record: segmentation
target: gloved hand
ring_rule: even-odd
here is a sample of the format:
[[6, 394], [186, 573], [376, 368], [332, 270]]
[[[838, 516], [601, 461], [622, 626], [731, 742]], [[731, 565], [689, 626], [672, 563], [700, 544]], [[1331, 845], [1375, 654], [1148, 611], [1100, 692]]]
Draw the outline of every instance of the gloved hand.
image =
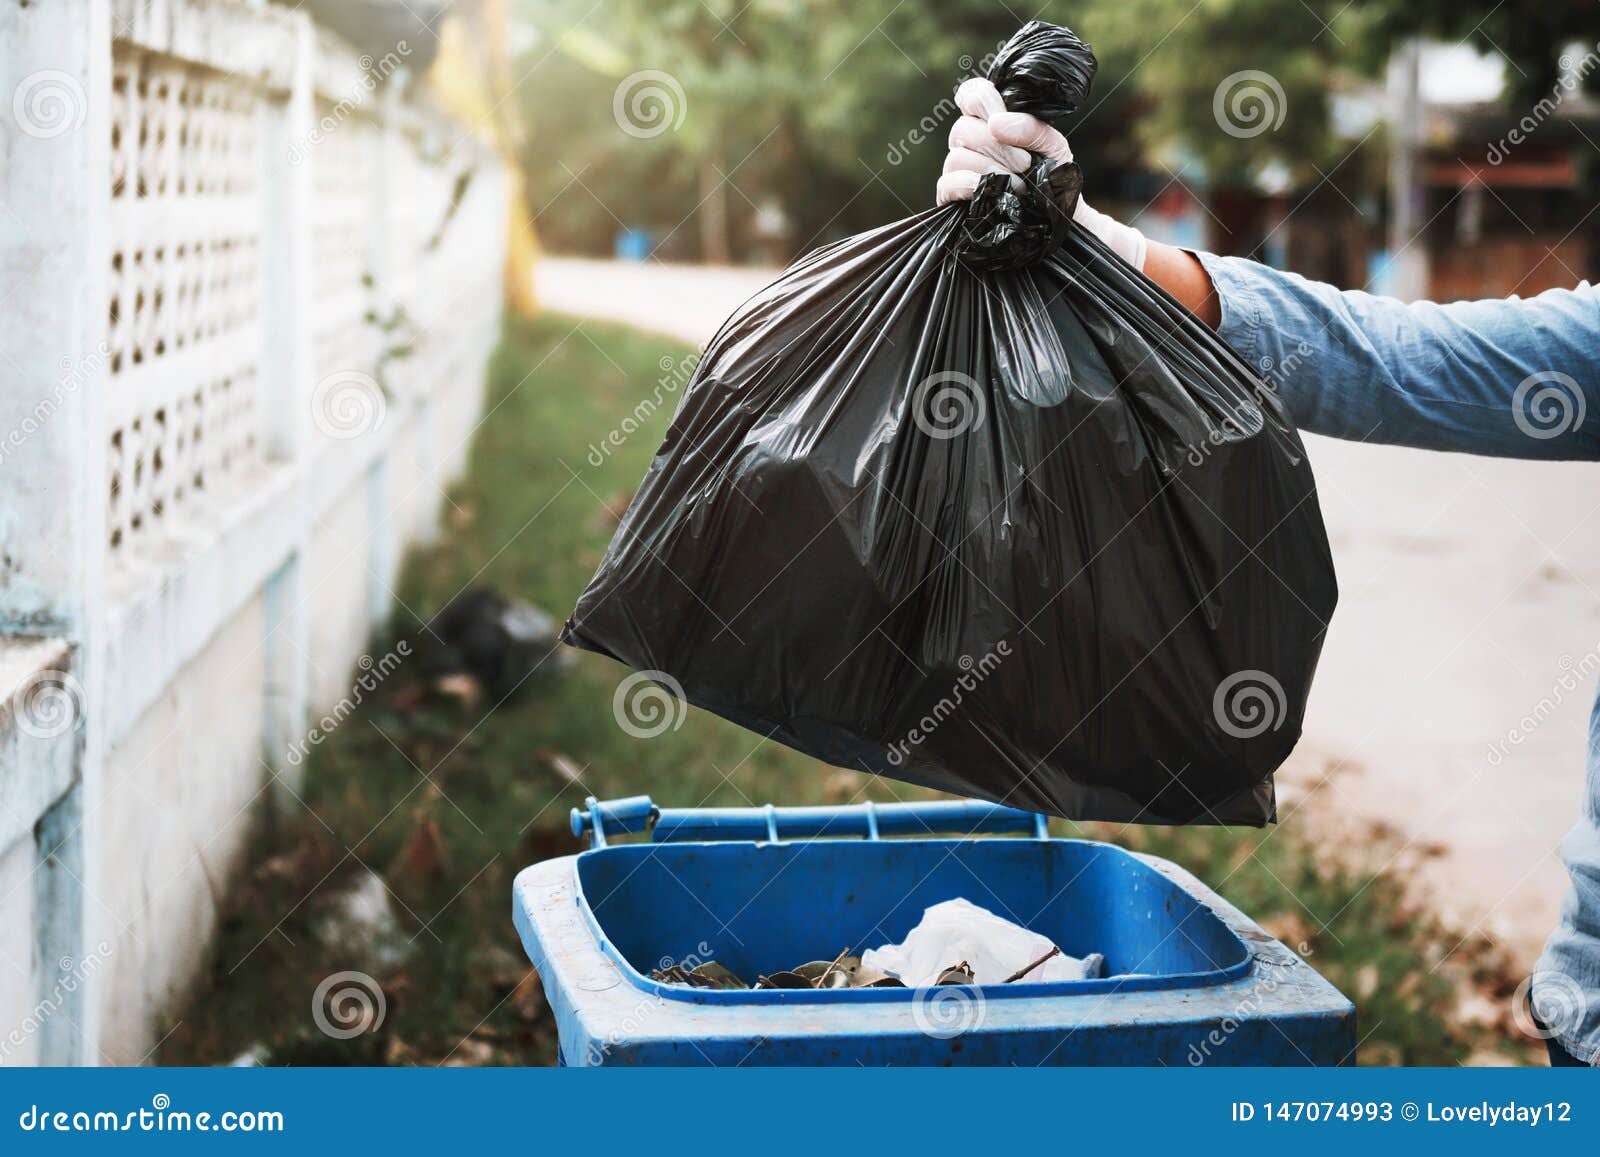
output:
[[[1002, 97], [991, 81], [972, 77], [959, 86], [955, 99], [963, 114], [951, 128], [949, 150], [937, 187], [938, 203], [971, 199], [982, 176], [991, 173], [1011, 173], [1014, 188], [1022, 188], [1018, 175], [1029, 169], [1032, 153], [1067, 162], [1074, 158], [1065, 137], [1057, 130], [1029, 114], [1006, 111]], [[1093, 209], [1080, 195], [1073, 219], [1091, 232], [1128, 263], [1142, 271], [1149, 247], [1143, 233]]]

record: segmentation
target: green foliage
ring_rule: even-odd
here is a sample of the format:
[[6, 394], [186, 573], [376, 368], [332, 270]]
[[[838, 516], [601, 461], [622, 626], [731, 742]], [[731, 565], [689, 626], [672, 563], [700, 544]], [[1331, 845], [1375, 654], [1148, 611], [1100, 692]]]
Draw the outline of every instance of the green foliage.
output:
[[[517, 66], [527, 131], [530, 196], [542, 232], [559, 246], [606, 249], [620, 222], [674, 235], [674, 251], [693, 254], [694, 220], [707, 210], [703, 167], [728, 178], [726, 194], [737, 234], [759, 204], [775, 201], [793, 221], [792, 247], [798, 250], [928, 208], [954, 117], [953, 90], [1020, 26], [1016, 15], [985, 0], [946, 0], [938, 6], [833, 0], [713, 0], [610, 0], [598, 11], [574, 0], [556, 0], [526, 8], [542, 37]], [[613, 100], [630, 75], [646, 69], [666, 71], [682, 89], [682, 125], [642, 140], [616, 123]], [[1076, 132], [1106, 183], [1132, 157], [1133, 145], [1122, 132], [1135, 92], [1116, 80], [1127, 72], [1112, 58], [1092, 116]], [[1038, 15], [1044, 19], [1082, 23], [1085, 5], [1049, 0]]]
[[1162, 157], [1176, 147], [1200, 160], [1213, 184], [1240, 184], [1274, 162], [1287, 168], [1294, 178], [1316, 177], [1310, 166], [1327, 167], [1337, 156], [1329, 134], [1328, 93], [1342, 67], [1354, 58], [1356, 45], [1368, 36], [1367, 20], [1340, 0], [1306, 0], [1305, 4], [1275, 0], [1212, 0], [1197, 6], [1176, 0], [1100, 0], [1092, 6], [1102, 42], [1124, 59], [1138, 61], [1132, 82], [1146, 96], [1148, 113], [1139, 126], [1141, 139], [1151, 156]]
[[[529, 180], [541, 228], [558, 246], [606, 249], [620, 222], [674, 235], [669, 253], [695, 257], [700, 218], [724, 199], [735, 239], [746, 231], [757, 206], [775, 202], [791, 219], [796, 250], [927, 208], [954, 116], [953, 88], [1017, 29], [1021, 18], [1007, 6], [980, 0], [896, 4], [885, 0], [608, 0], [597, 10], [583, 0], [525, 0], [524, 12], [543, 36], [517, 68], [530, 139]], [[1191, 182], [1237, 185], [1275, 164], [1296, 181], [1315, 182], [1349, 147], [1329, 137], [1328, 95], [1359, 80], [1377, 79], [1398, 39], [1419, 32], [1506, 53], [1513, 101], [1524, 102], [1551, 90], [1561, 48], [1571, 40], [1594, 41], [1592, 5], [1583, 0], [1113, 0], [1045, 0], [1037, 17], [1070, 25], [1093, 43], [1102, 64], [1089, 107], [1066, 127], [1086, 168], [1090, 193], [1105, 198], [1150, 195], [1128, 185], [1128, 175], [1148, 165]], [[628, 135], [613, 120], [613, 95], [626, 76], [645, 69], [664, 70], [683, 88], [682, 126], [645, 141]], [[1280, 128], [1255, 135], [1231, 135], [1220, 126], [1216, 108], [1219, 86], [1239, 73], [1266, 74], [1281, 94], [1257, 85], [1284, 114]], [[1263, 111], [1236, 84], [1222, 94], [1245, 116]]]

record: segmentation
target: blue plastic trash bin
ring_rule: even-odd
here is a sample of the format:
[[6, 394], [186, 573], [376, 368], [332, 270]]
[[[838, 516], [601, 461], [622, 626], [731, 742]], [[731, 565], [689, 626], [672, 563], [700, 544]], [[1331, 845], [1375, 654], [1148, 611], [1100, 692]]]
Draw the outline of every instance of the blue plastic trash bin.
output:
[[[962, 801], [813, 808], [660, 809], [642, 795], [573, 811], [574, 832], [591, 836], [591, 850], [529, 866], [514, 882], [514, 920], [557, 1019], [562, 1063], [569, 1065], [1008, 1065], [1335, 1065], [1349, 1062], [1356, 1043], [1354, 1006], [1304, 961], [1192, 876], [1169, 862], [1093, 841], [1048, 839], [1042, 816], [988, 804]], [[1048, 937], [1069, 955], [1104, 954], [1104, 979], [911, 989], [708, 990], [655, 982], [652, 969], [715, 960], [746, 979], [904, 939], [929, 905], [961, 896]], [[610, 845], [608, 835], [647, 832], [652, 842]], [[971, 838], [1007, 831], [1030, 833], [1026, 839]]]

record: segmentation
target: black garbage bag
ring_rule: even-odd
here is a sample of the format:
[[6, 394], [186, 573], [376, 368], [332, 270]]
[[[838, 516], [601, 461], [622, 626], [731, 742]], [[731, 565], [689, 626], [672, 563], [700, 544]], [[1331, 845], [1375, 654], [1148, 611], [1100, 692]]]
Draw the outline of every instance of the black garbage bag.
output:
[[[691, 702], [827, 762], [1064, 817], [1154, 823], [1267, 823], [1276, 817], [1271, 775], [1293, 747], [1337, 587], [1309, 463], [1277, 396], [1214, 333], [1070, 219], [1080, 181], [1077, 165], [1038, 161], [1015, 192], [1004, 175], [986, 177], [970, 205], [947, 205], [811, 252], [735, 312], [705, 349], [663, 444], [564, 633], [569, 642], [632, 664]], [[1083, 102], [1094, 70], [1093, 54], [1070, 31], [1032, 22], [1005, 47], [989, 74], [1011, 107], [1056, 118]]]

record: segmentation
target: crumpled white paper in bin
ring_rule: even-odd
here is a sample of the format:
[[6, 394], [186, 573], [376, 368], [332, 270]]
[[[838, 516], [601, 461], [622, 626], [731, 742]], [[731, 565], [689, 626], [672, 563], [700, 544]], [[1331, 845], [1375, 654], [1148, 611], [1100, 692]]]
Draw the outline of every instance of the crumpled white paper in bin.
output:
[[[932, 986], [944, 970], [965, 961], [971, 966], [976, 984], [999, 984], [1048, 953], [1054, 945], [1050, 939], [1003, 918], [967, 900], [958, 898], [931, 905], [903, 942], [867, 950], [862, 957], [863, 970], [874, 969], [894, 975], [910, 987]], [[1098, 978], [1104, 974], [1104, 957], [1097, 953], [1079, 959], [1059, 952], [1023, 977], [1018, 983], [1056, 982]]]

